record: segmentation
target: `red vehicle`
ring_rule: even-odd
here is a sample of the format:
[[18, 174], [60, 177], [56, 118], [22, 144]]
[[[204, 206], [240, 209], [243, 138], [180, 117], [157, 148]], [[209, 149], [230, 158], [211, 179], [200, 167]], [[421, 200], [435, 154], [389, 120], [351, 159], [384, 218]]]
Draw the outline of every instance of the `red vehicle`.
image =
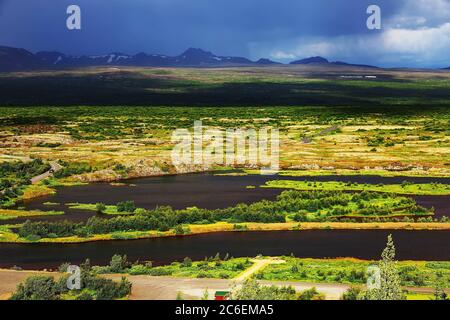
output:
[[215, 294], [215, 300], [218, 301], [228, 300], [230, 293], [231, 292], [223, 291], [217, 291]]

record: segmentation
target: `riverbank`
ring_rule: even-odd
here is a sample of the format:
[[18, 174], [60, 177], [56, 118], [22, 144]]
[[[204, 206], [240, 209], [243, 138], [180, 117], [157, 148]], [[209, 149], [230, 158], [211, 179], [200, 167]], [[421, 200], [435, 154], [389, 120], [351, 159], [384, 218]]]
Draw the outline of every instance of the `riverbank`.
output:
[[118, 232], [106, 234], [96, 234], [85, 238], [76, 236], [60, 238], [45, 238], [35, 241], [31, 241], [20, 237], [15, 233], [8, 231], [6, 227], [0, 228], [0, 243], [84, 243], [100, 241], [125, 240], [131, 240], [155, 238], [176, 237], [185, 237], [193, 235], [206, 234], [220, 232], [229, 232], [286, 231], [335, 230], [406, 230], [429, 231], [450, 230], [450, 222], [375, 222], [366, 223], [346, 222], [305, 222], [299, 223], [295, 222], [277, 223], [243, 223], [235, 224], [224, 222], [219, 222], [214, 224], [196, 225], [186, 225], [185, 228], [188, 232], [184, 234], [178, 234], [173, 230], [163, 232], [151, 230], [147, 231]]
[[22, 210], [4, 209], [0, 209], [0, 220], [6, 220], [19, 218], [32, 217], [47, 216], [62, 215], [66, 214], [62, 211], [51, 211], [29, 210]]
[[363, 191], [374, 192], [391, 193], [401, 195], [430, 195], [435, 196], [446, 195], [450, 195], [450, 186], [443, 184], [430, 183], [426, 184], [414, 184], [410, 183], [398, 184], [377, 184], [379, 185], [336, 182], [331, 181], [325, 182], [295, 181], [290, 180], [273, 180], [265, 182], [267, 183], [260, 187], [269, 188], [290, 189], [302, 191]]
[[[313, 169], [311, 168], [295, 169], [287, 168], [280, 171], [279, 176], [294, 177], [306, 177], [335, 176], [333, 175], [342, 176], [369, 176], [392, 177], [399, 177], [412, 178], [416, 177], [429, 178], [446, 178], [450, 177], [450, 171], [445, 169], [438, 170], [434, 169], [428, 170], [421, 169], [401, 170], [394, 170], [390, 168], [373, 168], [357, 169], [335, 168], [329, 168], [325, 169], [317, 168]], [[260, 170], [248, 169], [244, 169], [241, 175], [253, 175], [260, 174]]]

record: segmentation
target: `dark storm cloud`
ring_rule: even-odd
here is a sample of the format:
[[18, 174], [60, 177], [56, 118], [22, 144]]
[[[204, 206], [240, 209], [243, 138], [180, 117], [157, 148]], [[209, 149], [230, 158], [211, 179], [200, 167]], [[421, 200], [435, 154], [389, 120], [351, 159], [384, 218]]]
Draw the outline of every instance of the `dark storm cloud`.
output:
[[0, 14], [1, 14], [3, 7], [4, 4], [6, 0], [0, 0]]
[[[273, 50], [288, 49], [294, 42], [303, 39], [336, 39], [343, 37], [365, 36], [369, 33], [365, 25], [367, 16], [366, 9], [369, 4], [377, 4], [382, 7], [384, 20], [388, 21], [401, 14], [409, 1], [429, 2], [446, 0], [252, 0], [71, 0], [0, 0], [0, 44], [22, 47], [35, 51], [40, 50], [57, 50], [73, 54], [82, 54], [87, 53], [98, 54], [120, 51], [126, 53], [135, 53], [143, 51], [153, 53], [177, 54], [189, 47], [200, 47], [224, 55], [238, 55], [257, 58], [263, 55], [271, 55]], [[69, 4], [78, 4], [82, 10], [82, 31], [68, 31], [65, 26], [66, 9]]]

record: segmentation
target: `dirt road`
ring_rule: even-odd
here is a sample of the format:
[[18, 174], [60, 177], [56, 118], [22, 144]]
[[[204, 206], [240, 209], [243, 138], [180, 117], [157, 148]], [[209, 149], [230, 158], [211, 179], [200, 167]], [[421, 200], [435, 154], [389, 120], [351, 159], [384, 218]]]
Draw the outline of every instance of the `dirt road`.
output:
[[50, 161], [51, 168], [50, 170], [40, 175], [36, 176], [31, 179], [32, 184], [36, 184], [41, 181], [51, 176], [53, 176], [53, 172], [54, 173], [62, 169], [62, 166], [57, 163], [58, 162], [53, 161], [51, 163]]
[[[212, 279], [191, 279], [164, 277], [138, 276], [126, 276], [133, 284], [132, 294], [130, 297], [131, 300], [171, 300], [176, 299], [178, 293], [180, 293], [184, 299], [200, 299], [207, 289], [211, 299], [214, 295], [215, 291], [229, 291], [236, 282], [234, 280]], [[260, 282], [265, 285], [290, 286], [294, 287], [298, 291], [303, 291], [311, 288], [316, 287], [318, 291], [325, 294], [327, 299], [332, 300], [338, 299], [349, 287], [348, 285], [307, 283], [294, 282], [262, 281]], [[107, 277], [119, 281], [122, 275], [111, 275]]]

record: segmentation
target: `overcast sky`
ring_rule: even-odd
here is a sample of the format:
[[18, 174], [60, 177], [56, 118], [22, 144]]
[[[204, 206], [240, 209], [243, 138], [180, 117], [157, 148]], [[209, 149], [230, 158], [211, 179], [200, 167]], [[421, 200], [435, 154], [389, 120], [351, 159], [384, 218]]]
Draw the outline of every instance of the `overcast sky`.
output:
[[[450, 0], [69, 0], [0, 0], [0, 44], [28, 49], [34, 52], [42, 50], [55, 50], [70, 54], [103, 54], [112, 52], [135, 53], [141, 52], [177, 55], [189, 47], [198, 47], [222, 55], [244, 56], [253, 59], [264, 57], [284, 62], [306, 57], [320, 55], [332, 60], [371, 64], [382, 66], [450, 67]], [[82, 11], [82, 31], [69, 31], [66, 27], [66, 10], [69, 4], [78, 4]], [[380, 5], [382, 12], [382, 30], [368, 30], [366, 26], [366, 9], [371, 4]]]

